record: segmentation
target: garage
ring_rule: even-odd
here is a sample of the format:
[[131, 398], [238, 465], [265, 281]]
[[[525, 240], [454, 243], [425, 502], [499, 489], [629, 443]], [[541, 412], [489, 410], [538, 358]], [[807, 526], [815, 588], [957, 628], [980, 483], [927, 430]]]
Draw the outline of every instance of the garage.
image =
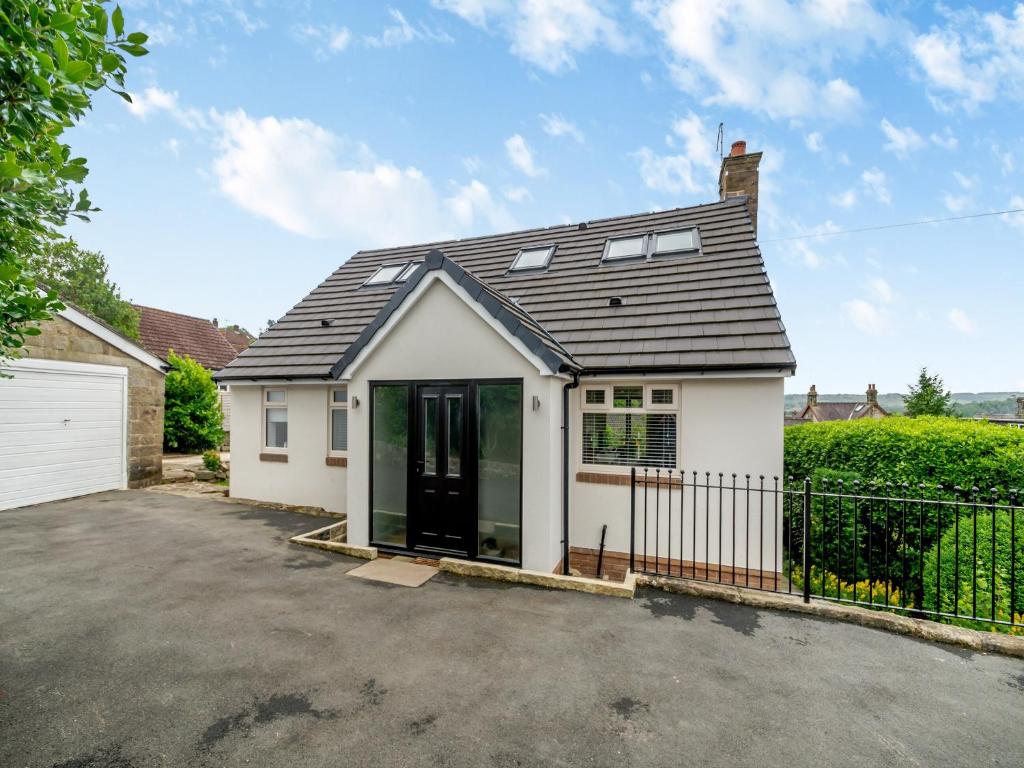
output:
[[0, 385], [0, 509], [127, 487], [126, 456], [127, 368], [55, 361], [23, 360], [5, 369], [12, 378]]
[[23, 358], [4, 364], [0, 381], [0, 510], [128, 487], [139, 487], [160, 481], [163, 419], [163, 363], [134, 343], [88, 315], [70, 307], [42, 325], [40, 336], [31, 337]]

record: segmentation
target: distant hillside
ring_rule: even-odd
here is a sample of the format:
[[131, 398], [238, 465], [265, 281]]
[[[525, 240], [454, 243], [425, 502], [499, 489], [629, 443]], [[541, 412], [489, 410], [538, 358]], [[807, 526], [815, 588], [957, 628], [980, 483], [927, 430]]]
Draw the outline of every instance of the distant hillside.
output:
[[[1015, 413], [1017, 393], [1005, 392], [984, 392], [982, 393], [954, 393], [953, 398], [958, 414], [965, 417], [986, 416]], [[890, 413], [902, 413], [904, 408], [903, 403], [904, 396], [899, 393], [879, 393], [878, 398], [879, 404]], [[819, 402], [859, 402], [865, 400], [865, 394], [861, 392], [848, 394], [831, 394], [819, 393], [818, 398]], [[806, 404], [806, 394], [786, 394], [785, 399], [785, 408], [787, 413], [800, 409]]]

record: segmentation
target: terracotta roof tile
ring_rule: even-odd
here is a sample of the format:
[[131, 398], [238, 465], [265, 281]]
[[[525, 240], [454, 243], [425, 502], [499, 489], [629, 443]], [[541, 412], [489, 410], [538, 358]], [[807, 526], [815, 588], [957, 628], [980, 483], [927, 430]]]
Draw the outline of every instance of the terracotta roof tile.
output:
[[179, 355], [187, 355], [208, 369], [217, 371], [232, 361], [238, 353], [210, 320], [154, 308], [135, 305], [140, 314], [140, 345], [152, 354], [166, 360], [168, 351], [172, 350]]

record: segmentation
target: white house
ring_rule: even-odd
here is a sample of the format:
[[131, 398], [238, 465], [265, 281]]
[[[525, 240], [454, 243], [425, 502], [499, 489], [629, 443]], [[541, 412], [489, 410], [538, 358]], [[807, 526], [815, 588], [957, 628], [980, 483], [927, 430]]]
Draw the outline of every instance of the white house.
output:
[[738, 143], [723, 164], [721, 201], [706, 205], [427, 245], [357, 252], [216, 376], [232, 388], [232, 496], [314, 506], [347, 513], [349, 542], [398, 552], [484, 559], [547, 572], [584, 562], [607, 524], [607, 557], [624, 558], [629, 549], [629, 467], [782, 475], [783, 379], [794, 372], [795, 362], [755, 238], [758, 158]]

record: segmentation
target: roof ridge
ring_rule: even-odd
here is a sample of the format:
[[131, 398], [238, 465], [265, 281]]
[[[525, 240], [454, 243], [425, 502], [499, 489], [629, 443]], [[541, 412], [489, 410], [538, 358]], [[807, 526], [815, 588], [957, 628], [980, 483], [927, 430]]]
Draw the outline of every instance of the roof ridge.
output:
[[213, 320], [209, 318], [201, 317], [150, 306], [132, 303], [133, 308], [153, 311], [204, 322], [214, 327], [219, 329], [220, 325], [214, 325]]
[[427, 248], [443, 250], [442, 246], [496, 238], [559, 230], [569, 230], [578, 229], [580, 224], [590, 225], [655, 215], [697, 210], [702, 208], [729, 207], [746, 202], [747, 196], [737, 195], [722, 200], [688, 206], [681, 206], [660, 210], [653, 210], [584, 220], [562, 224], [535, 227], [456, 238], [430, 241], [423, 243], [406, 243], [378, 248], [357, 250], [352, 256], [380, 253], [411, 248]]

